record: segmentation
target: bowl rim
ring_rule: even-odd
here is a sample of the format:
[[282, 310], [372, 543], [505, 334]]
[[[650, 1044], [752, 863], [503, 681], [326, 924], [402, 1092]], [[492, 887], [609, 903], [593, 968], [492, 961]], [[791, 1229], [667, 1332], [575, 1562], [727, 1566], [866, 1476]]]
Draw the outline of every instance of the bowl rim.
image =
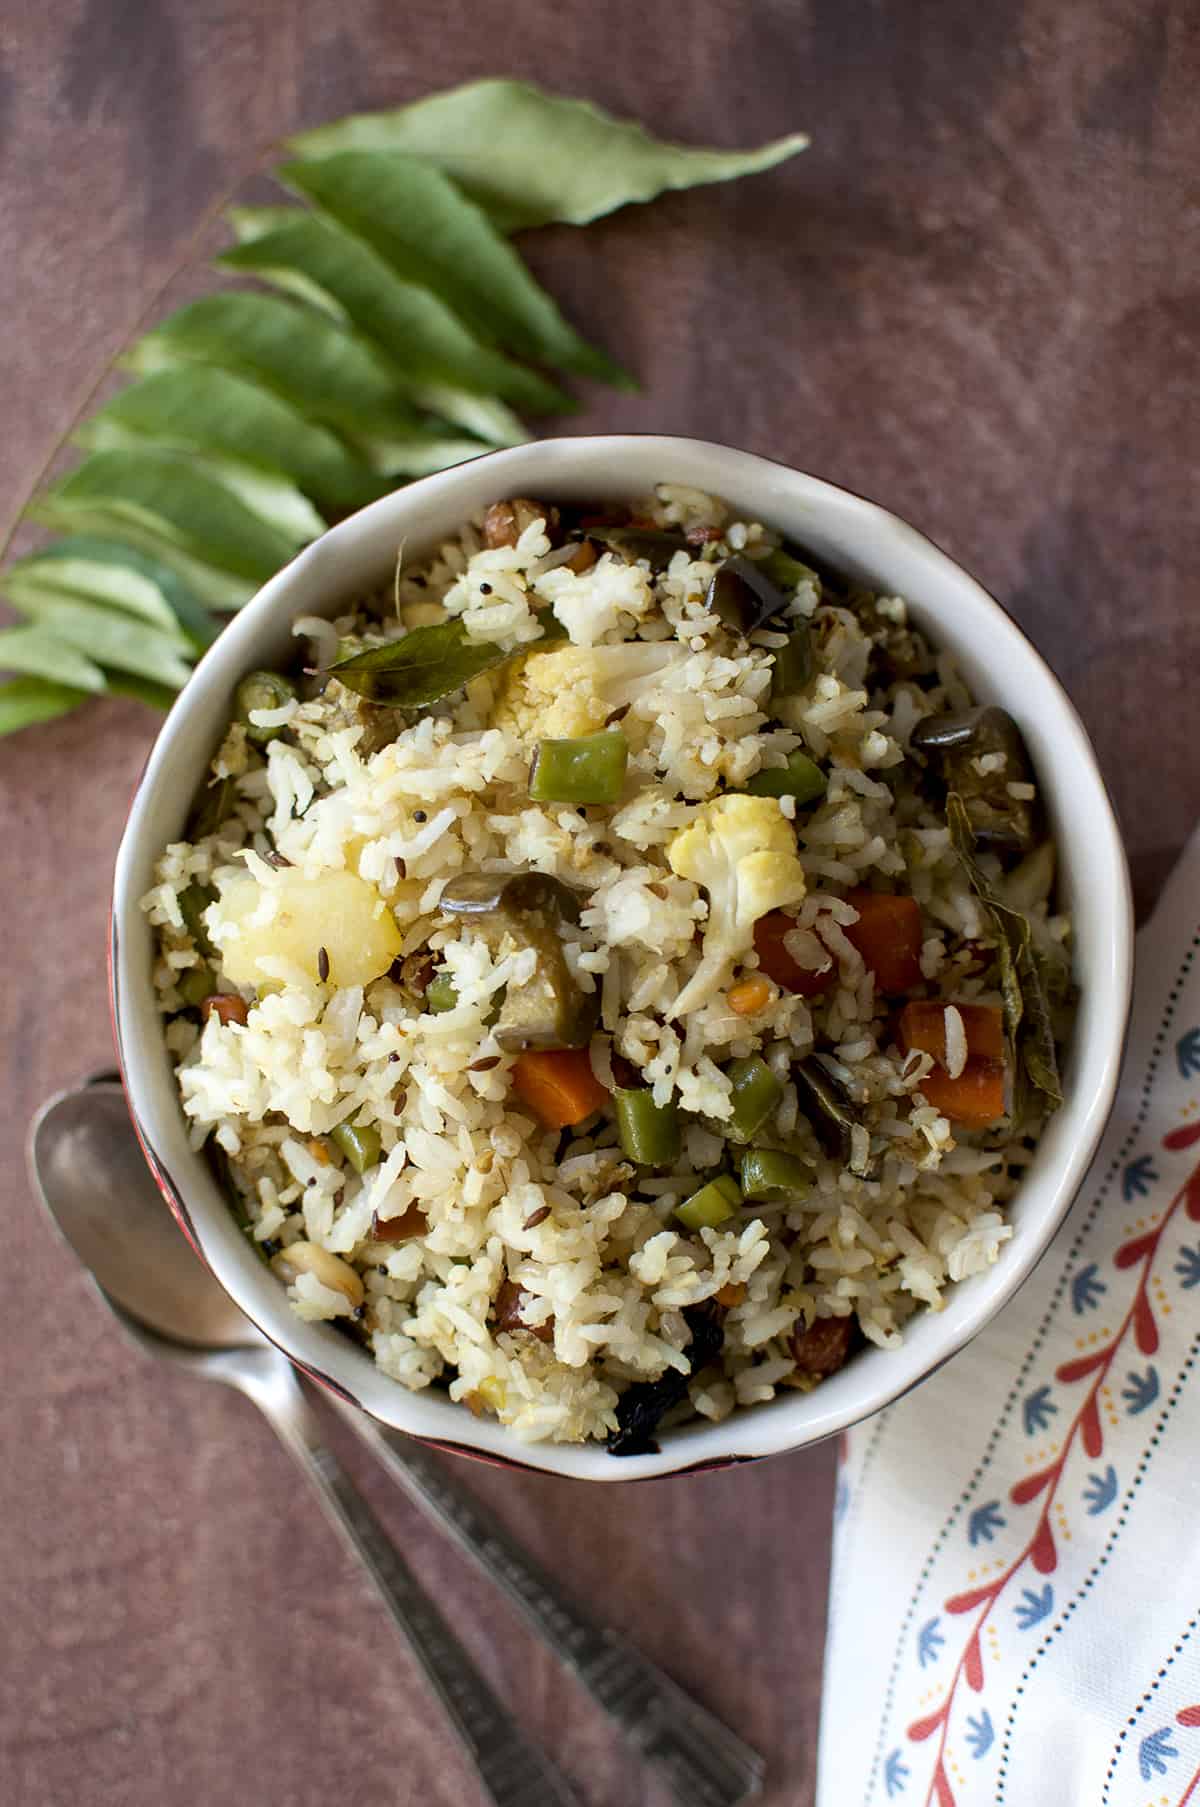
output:
[[[895, 513], [855, 492], [755, 454], [700, 439], [641, 432], [548, 439], [496, 450], [407, 484], [331, 527], [261, 588], [199, 662], [153, 745], [130, 803], [116, 859], [109, 937], [109, 993], [118, 1060], [135, 1128], [159, 1188], [192, 1245], [248, 1317], [310, 1377], [386, 1424], [435, 1446], [510, 1467], [609, 1482], [697, 1472], [808, 1447], [872, 1416], [918, 1385], [964, 1347], [1019, 1289], [1051, 1243], [1084, 1179], [1115, 1098], [1130, 1005], [1133, 963], [1133, 908], [1128, 867], [1109, 793], [1080, 717], [1058, 680], [1012, 614], [934, 542]], [[292, 590], [309, 576], [315, 558], [324, 562], [383, 521], [419, 513], [425, 501], [479, 487], [480, 470], [495, 478], [492, 494], [554, 493], [556, 463], [592, 459], [599, 474], [644, 458], [649, 447], [671, 482], [670, 466], [714, 462], [729, 474], [724, 486], [715, 468], [699, 485], [715, 491], [784, 488], [844, 524], [866, 525], [898, 554], [905, 548], [959, 590], [962, 602], [1010, 639], [1014, 656], [1035, 671], [1056, 712], [1054, 735], [1066, 741], [1092, 788], [1085, 837], [1106, 881], [1096, 909], [1106, 930], [1106, 969], [1090, 977], [1105, 1032], [1083, 1051], [1090, 1083], [1055, 1117], [1071, 1119], [1072, 1136], [1059, 1153], [1040, 1218], [1006, 1244], [998, 1261], [975, 1281], [956, 1285], [953, 1329], [920, 1365], [904, 1358], [911, 1343], [867, 1358], [892, 1377], [867, 1389], [867, 1403], [815, 1404], [826, 1389], [669, 1433], [657, 1454], [614, 1460], [600, 1444], [525, 1443], [492, 1419], [475, 1419], [460, 1405], [443, 1400], [457, 1430], [450, 1435], [425, 1425], [424, 1399], [381, 1373], [366, 1353], [326, 1326], [308, 1324], [294, 1314], [226, 1211], [214, 1215], [163, 1152], [182, 1132], [181, 1113], [172, 1126], [156, 1103], [152, 1080], [167, 1054], [160, 1035], [137, 1010], [131, 976], [140, 917], [138, 867], [146, 851], [143, 825], [162, 788], [179, 789], [171, 770], [171, 756], [186, 723], [228, 671], [241, 671], [259, 631], [285, 613]], [[194, 1181], [204, 1157], [193, 1152], [188, 1171]]]

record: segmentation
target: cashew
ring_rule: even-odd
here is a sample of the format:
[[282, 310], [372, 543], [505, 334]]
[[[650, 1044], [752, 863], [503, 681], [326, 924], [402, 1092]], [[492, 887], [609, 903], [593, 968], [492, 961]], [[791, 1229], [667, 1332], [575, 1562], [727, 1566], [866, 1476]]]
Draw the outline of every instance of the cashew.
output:
[[292, 1244], [275, 1255], [271, 1262], [272, 1270], [286, 1283], [291, 1285], [302, 1272], [312, 1274], [320, 1284], [343, 1295], [354, 1310], [364, 1302], [364, 1289], [361, 1277], [347, 1262], [316, 1244], [301, 1240]]

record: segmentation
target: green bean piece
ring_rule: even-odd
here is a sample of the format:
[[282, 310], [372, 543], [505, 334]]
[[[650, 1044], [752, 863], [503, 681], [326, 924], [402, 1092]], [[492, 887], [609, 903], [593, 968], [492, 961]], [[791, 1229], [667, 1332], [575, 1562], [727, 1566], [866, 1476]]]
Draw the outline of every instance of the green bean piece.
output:
[[455, 1009], [458, 1004], [458, 996], [456, 987], [452, 979], [446, 974], [439, 974], [431, 980], [425, 994], [425, 1004], [428, 1012], [441, 1013]]
[[756, 1055], [733, 1061], [725, 1070], [732, 1086], [732, 1110], [730, 1118], [722, 1120], [721, 1126], [729, 1138], [739, 1143], [748, 1142], [779, 1104], [783, 1091], [781, 1083], [762, 1058]]
[[176, 986], [186, 1006], [197, 1009], [216, 989], [214, 974], [205, 963], [183, 970], [177, 977]]
[[776, 1202], [784, 1199], [801, 1198], [810, 1190], [811, 1180], [809, 1169], [796, 1157], [780, 1151], [763, 1149], [747, 1149], [742, 1155], [740, 1169], [742, 1191], [745, 1199], [762, 1202]]
[[807, 625], [790, 632], [785, 645], [775, 650], [770, 697], [773, 701], [799, 694], [806, 687], [813, 673], [812, 651]]
[[813, 803], [824, 794], [827, 784], [826, 776], [807, 754], [797, 751], [791, 754], [785, 767], [764, 769], [747, 781], [744, 788], [748, 794], [764, 797], [792, 797], [800, 804]]
[[742, 1196], [736, 1181], [731, 1174], [721, 1174], [692, 1195], [675, 1209], [675, 1216], [687, 1229], [698, 1230], [704, 1227], [716, 1227], [736, 1213], [742, 1202]]
[[210, 955], [214, 951], [203, 920], [203, 913], [215, 899], [217, 893], [213, 887], [194, 882], [179, 895], [179, 904], [185, 927], [199, 950]]
[[249, 718], [252, 711], [277, 709], [296, 697], [296, 690], [291, 681], [281, 674], [270, 670], [259, 670], [250, 673], [239, 682], [235, 694], [235, 715], [245, 726], [247, 737], [257, 745], [264, 746], [284, 732], [283, 727], [260, 727], [251, 723]]
[[678, 1110], [673, 1100], [657, 1106], [651, 1088], [618, 1088], [614, 1093], [617, 1127], [621, 1149], [628, 1159], [645, 1166], [669, 1166], [679, 1157], [681, 1143]]
[[356, 1173], [361, 1174], [368, 1168], [377, 1164], [381, 1154], [381, 1139], [378, 1129], [372, 1125], [357, 1125], [347, 1119], [330, 1131], [332, 1139]]
[[820, 583], [817, 574], [809, 565], [789, 554], [781, 546], [760, 561], [760, 566], [771, 580], [782, 589], [793, 594], [805, 582]]
[[588, 805], [604, 805], [618, 803], [623, 790], [628, 752], [627, 740], [619, 730], [607, 730], [577, 739], [549, 739], [538, 742], [530, 772], [529, 795], [533, 801]]

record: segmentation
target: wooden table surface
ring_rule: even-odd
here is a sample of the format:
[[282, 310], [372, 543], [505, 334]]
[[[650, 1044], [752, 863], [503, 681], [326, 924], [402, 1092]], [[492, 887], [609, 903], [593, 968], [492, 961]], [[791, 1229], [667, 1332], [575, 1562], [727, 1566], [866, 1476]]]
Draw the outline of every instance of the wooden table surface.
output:
[[[661, 429], [725, 439], [847, 483], [919, 523], [1008, 603], [1059, 672], [1091, 731], [1122, 816], [1141, 897], [1150, 898], [1197, 815], [1194, 675], [1200, 667], [1197, 189], [1200, 154], [1200, 14], [1184, 0], [899, 5], [885, 0], [681, 0], [671, 9], [622, 0], [400, 8], [389, 0], [64, 0], [8, 10], [0, 25], [1, 521], [13, 514], [92, 383], [181, 258], [199, 219], [269, 142], [288, 130], [486, 74], [516, 72], [641, 117], [665, 135], [732, 144], [807, 126], [813, 150], [774, 175], [538, 238], [529, 255], [579, 325], [642, 375], [640, 398], [593, 393], [569, 429]], [[3, 1172], [8, 1254], [0, 1271], [0, 1800], [26, 1807], [200, 1807], [205, 1804], [468, 1807], [474, 1787], [394, 1636], [246, 1403], [147, 1367], [121, 1340], [34, 1209], [21, 1165], [25, 1124], [40, 1098], [111, 1056], [103, 966], [109, 872], [126, 800], [156, 726], [138, 706], [103, 704], [0, 745], [0, 818], [4, 833]], [[826, 1448], [729, 1474], [608, 1490], [471, 1469], [471, 1484], [577, 1589], [756, 1741], [771, 1761], [770, 1807], [812, 1802], [833, 1463]], [[350, 1455], [370, 1495], [446, 1602], [484, 1668], [599, 1807], [633, 1807], [656, 1796], [576, 1691], [414, 1515]]]

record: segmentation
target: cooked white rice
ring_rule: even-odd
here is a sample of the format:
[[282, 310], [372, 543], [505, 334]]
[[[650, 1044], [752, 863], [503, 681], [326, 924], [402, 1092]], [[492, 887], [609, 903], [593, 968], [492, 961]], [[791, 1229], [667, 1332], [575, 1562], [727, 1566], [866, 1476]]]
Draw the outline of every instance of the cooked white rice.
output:
[[[627, 1384], [690, 1371], [688, 1309], [721, 1296], [722, 1356], [689, 1380], [691, 1410], [713, 1420], [813, 1378], [797, 1368], [792, 1336], [817, 1319], [855, 1317], [867, 1341], [890, 1349], [914, 1309], [942, 1307], [946, 1286], [988, 1267], [1012, 1232], [1003, 1210], [1030, 1138], [962, 1137], [920, 1094], [932, 1057], [898, 1051], [889, 1010], [846, 932], [858, 915], [844, 893], [871, 880], [913, 894], [923, 909], [922, 973], [931, 995], [997, 1003], [971, 952], [988, 930], [938, 813], [915, 785], [906, 740], [918, 719], [971, 701], [948, 661], [931, 654], [918, 678], [872, 693], [872, 637], [908, 631], [900, 598], [831, 603], [802, 582], [787, 614], [811, 621], [818, 667], [804, 693], [767, 715], [777, 632], [738, 641], [704, 605], [715, 565], [737, 548], [761, 557], [776, 538], [709, 498], [665, 486], [638, 511], [661, 525], [720, 531], [720, 538], [677, 551], [661, 575], [609, 553], [582, 576], [562, 567], [537, 574], [551, 541], [537, 520], [511, 546], [485, 547], [473, 526], [380, 600], [344, 613], [335, 630], [381, 636], [460, 615], [470, 638], [527, 649], [548, 605], [569, 638], [481, 677], [371, 752], [361, 720], [326, 694], [255, 713], [251, 726], [284, 730], [261, 757], [235, 723], [212, 767], [231, 781], [234, 809], [213, 834], [167, 847], [144, 905], [160, 934], [156, 978], [193, 1143], [221, 1149], [246, 1233], [271, 1256], [303, 1244], [308, 1266], [284, 1265], [294, 1309], [359, 1335], [385, 1373], [411, 1389], [437, 1384], [531, 1440], [605, 1438]], [[576, 985], [600, 996], [592, 1069], [609, 1086], [617, 1056], [689, 1117], [672, 1172], [635, 1170], [604, 1113], [565, 1133], [543, 1128], [509, 1091], [512, 1062], [488, 1028], [496, 997], [528, 976], [530, 951], [491, 945], [462, 918], [438, 911], [442, 886], [462, 870], [534, 868], [585, 894], [564, 950]], [[707, 888], [672, 869], [668, 850], [706, 804], [799, 748], [828, 767], [828, 792], [814, 809], [769, 801], [795, 846], [805, 888], [786, 947], [802, 969], [837, 971], [833, 988], [809, 1001], [771, 986], [768, 1006], [747, 1018], [729, 1006], [730, 965], [706, 977]], [[260, 969], [272, 982], [238, 988], [220, 968], [248, 924], [229, 909], [229, 887], [248, 872], [258, 884], [256, 921], [271, 928], [284, 886], [350, 872], [371, 886], [396, 929], [400, 955], [427, 949], [457, 990], [455, 1007], [435, 1014], [391, 975], [341, 985], [284, 953]], [[722, 1161], [730, 1060], [759, 1052], [783, 1084], [767, 1140], [806, 1161], [812, 1188], [793, 1206], [751, 1207], [719, 1227], [688, 1233], [673, 1214]], [[593, 733], [617, 713], [631, 752], [619, 807], [534, 804], [527, 795], [531, 753], [540, 738]], [[816, 1046], [834, 1055], [858, 1106], [847, 1159], [826, 1154], [811, 1130], [791, 1071]], [[243, 997], [245, 1023], [210, 1014], [202, 1029], [178, 986], [206, 958], [186, 925], [180, 899], [198, 884], [219, 893], [204, 917], [217, 990]], [[379, 1157], [360, 1177], [328, 1138], [346, 1120], [378, 1133]], [[371, 1226], [417, 1208], [428, 1228], [407, 1242], [376, 1241]], [[956, 1075], [968, 1058], [962, 1016], [945, 1010], [946, 1067]], [[494, 1323], [496, 1294], [506, 1280], [520, 1289], [522, 1329]], [[1040, 934], [1067, 933], [1048, 912], [1049, 881], [1035, 905]], [[328, 627], [298, 623], [329, 661]], [[736, 962], [743, 980], [759, 963], [750, 948]]]

